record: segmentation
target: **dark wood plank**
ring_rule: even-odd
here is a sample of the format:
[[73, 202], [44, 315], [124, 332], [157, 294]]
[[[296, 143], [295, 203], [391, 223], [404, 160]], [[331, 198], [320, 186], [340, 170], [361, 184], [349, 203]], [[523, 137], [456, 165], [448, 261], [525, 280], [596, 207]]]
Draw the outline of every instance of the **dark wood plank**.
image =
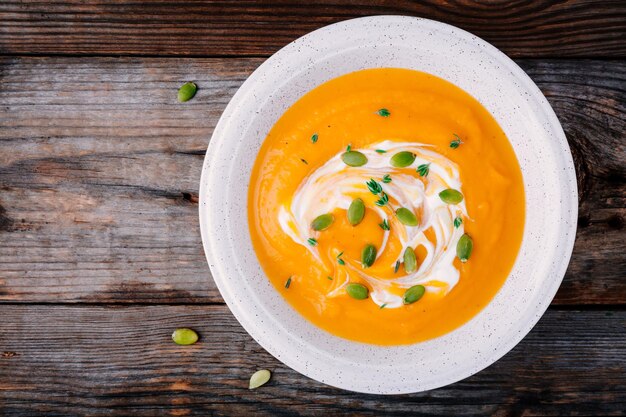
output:
[[[253, 59], [37, 58], [5, 58], [0, 60], [0, 301], [29, 302], [159, 302], [176, 303], [221, 302], [204, 259], [197, 221], [197, 191], [204, 152], [216, 121], [236, 89], [262, 60]], [[626, 62], [620, 61], [523, 60], [519, 63], [535, 79], [553, 105], [567, 133], [577, 164], [581, 192], [580, 227], [571, 264], [555, 304], [622, 304], [626, 301], [624, 218], [626, 210], [625, 88]], [[200, 90], [193, 100], [182, 105], [176, 101], [176, 89], [185, 80], [195, 80]]]
[[[2, 63], [2, 92], [0, 99], [0, 206], [4, 207], [2, 229], [0, 233], [0, 298], [5, 300], [40, 301], [196, 302], [220, 300], [204, 258], [197, 220], [197, 191], [204, 154], [213, 128], [228, 100], [260, 61], [188, 60], [177, 62], [169, 60], [120, 60], [8, 59]], [[184, 104], [177, 103], [176, 92], [182, 80], [194, 79], [201, 86], [194, 100]]]
[[[564, 129], [573, 154], [577, 173], [579, 193], [579, 222], [575, 247], [567, 274], [555, 300], [559, 304], [572, 304], [589, 301], [595, 303], [609, 302], [624, 304], [626, 300], [626, 283], [624, 279], [626, 268], [626, 232], [623, 227], [626, 214], [626, 63], [561, 61], [557, 62], [545, 62], [523, 61], [522, 66], [539, 86], [553, 107]], [[594, 293], [589, 298], [583, 294], [587, 291]]]
[[[270, 416], [291, 415], [357, 415], [361, 416], [398, 415], [494, 415], [620, 415], [626, 407], [626, 312], [582, 311], [548, 311], [534, 330], [511, 352], [491, 367], [459, 383], [425, 393], [390, 397], [357, 394], [329, 387], [302, 376], [283, 365], [258, 346], [236, 322], [225, 306], [165, 306], [120, 308], [4, 305], [2, 309], [0, 352], [14, 352], [0, 357], [0, 410], [11, 416], [59, 416], [248, 415]], [[193, 327], [201, 334], [201, 341], [194, 346], [180, 347], [171, 342], [170, 333], [179, 326]], [[247, 390], [248, 380], [253, 371], [270, 368], [274, 376], [269, 384], [255, 391]]]
[[626, 3], [622, 1], [577, 0], [561, 2], [547, 0], [516, 2], [503, 1], [483, 3], [465, 0], [454, 2], [431, 0], [417, 2], [406, 0], [391, 2], [382, 0], [341, 2], [336, 0], [299, 1], [295, 0], [209, 2], [156, 0], [137, 2], [113, 2], [74, 0], [6, 0], [0, 3], [0, 52], [14, 54], [103, 54], [225, 56], [234, 55], [269, 55], [296, 38], [320, 27], [350, 18], [382, 14], [419, 16], [442, 21], [465, 29], [485, 39], [515, 57], [626, 57]]

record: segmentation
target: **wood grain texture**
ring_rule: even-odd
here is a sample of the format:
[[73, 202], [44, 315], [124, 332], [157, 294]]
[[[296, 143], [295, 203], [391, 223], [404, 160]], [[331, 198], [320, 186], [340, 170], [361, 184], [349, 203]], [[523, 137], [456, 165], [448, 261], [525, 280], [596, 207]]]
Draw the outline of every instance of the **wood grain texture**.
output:
[[[203, 158], [211, 132], [227, 102], [245, 78], [263, 61], [259, 59], [153, 59], [5, 58], [0, 60], [0, 301], [29, 302], [131, 302], [201, 303], [222, 302], [204, 258], [197, 220], [198, 186]], [[622, 304], [626, 302], [624, 221], [626, 202], [625, 96], [626, 62], [529, 60], [519, 62], [544, 91], [563, 124], [576, 160], [581, 192], [580, 227], [569, 271], [554, 303], [561, 304]], [[194, 80], [200, 88], [194, 100], [183, 104], [176, 101], [177, 87], [186, 80]]]
[[157, 0], [134, 2], [90, 0], [5, 0], [0, 3], [0, 54], [91, 54], [230, 56], [253, 55], [267, 56], [298, 37], [325, 25], [356, 17], [385, 14], [418, 16], [443, 21], [474, 33], [515, 57], [626, 57], [626, 3], [620, 0], [526, 1], [510, 1], [480, 2], [467, 0], [455, 1], [359, 1], [315, 0], [306, 2], [295, 0], [269, 1], [179, 1]]
[[[277, 416], [352, 415], [366, 416], [395, 415], [490, 415], [494, 416], [577, 415], [620, 415], [626, 407], [626, 312], [549, 310], [536, 327], [515, 349], [489, 368], [459, 383], [425, 393], [389, 397], [357, 394], [329, 387], [302, 376], [283, 365], [259, 347], [239, 325], [224, 306], [85, 307], [39, 306], [5, 306], [0, 323], [0, 352], [15, 352], [13, 357], [0, 356], [0, 408], [9, 416], [132, 416], [233, 415]], [[182, 326], [195, 328], [201, 335], [199, 344], [183, 347], [173, 344], [170, 339], [171, 331]], [[271, 383], [255, 391], [247, 390], [248, 379], [255, 370], [264, 368], [273, 371]]]

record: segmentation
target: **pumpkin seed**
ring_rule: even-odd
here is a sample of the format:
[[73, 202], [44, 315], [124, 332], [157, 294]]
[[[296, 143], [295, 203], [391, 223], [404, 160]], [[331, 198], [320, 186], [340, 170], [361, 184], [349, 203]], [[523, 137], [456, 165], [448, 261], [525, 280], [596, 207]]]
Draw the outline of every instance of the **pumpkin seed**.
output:
[[417, 218], [413, 212], [407, 208], [401, 207], [396, 210], [396, 215], [399, 221], [403, 224], [409, 226], [417, 226], [418, 222]]
[[347, 213], [347, 218], [351, 225], [356, 226], [361, 222], [364, 217], [365, 211], [365, 204], [361, 198], [357, 198], [352, 201], [349, 207]]
[[394, 154], [390, 160], [391, 165], [395, 167], [401, 168], [409, 166], [415, 161], [416, 155], [411, 152], [407, 151], [404, 151]]
[[349, 283], [346, 287], [346, 292], [353, 298], [359, 300], [367, 299], [369, 291], [367, 287], [361, 284], [357, 283]]
[[185, 102], [189, 100], [195, 96], [197, 89], [197, 87], [195, 83], [191, 82], [187, 82], [180, 87], [178, 91], [178, 98], [179, 102]]
[[444, 203], [449, 204], [457, 204], [463, 201], [463, 196], [458, 190], [452, 189], [445, 189], [439, 193], [439, 196]]
[[417, 268], [417, 260], [413, 248], [409, 247], [408, 246], [405, 250], [403, 258], [404, 264], [404, 268], [406, 272], [406, 273], [410, 273], [414, 272]]
[[342, 154], [341, 158], [346, 165], [354, 167], [359, 167], [365, 165], [368, 161], [367, 157], [363, 153], [356, 151], [351, 150]]
[[422, 285], [416, 285], [409, 288], [405, 293], [403, 297], [403, 304], [411, 304], [417, 301], [422, 298], [425, 292], [425, 287]]
[[316, 231], [322, 231], [326, 229], [331, 226], [334, 221], [334, 217], [331, 213], [327, 213], [319, 216], [314, 219], [311, 224], [311, 228]]
[[464, 263], [470, 258], [472, 252], [473, 246], [473, 241], [471, 237], [467, 234], [463, 234], [458, 241], [456, 249], [457, 253], [457, 257]]
[[180, 328], [175, 330], [172, 334], [172, 339], [176, 344], [181, 345], [190, 345], [196, 343], [198, 340], [198, 334], [194, 330], [187, 328]]
[[267, 383], [270, 379], [271, 375], [270, 371], [266, 370], [259, 370], [252, 375], [249, 382], [249, 389], [255, 389]]
[[361, 258], [363, 268], [367, 268], [373, 265], [374, 262], [376, 258], [377, 250], [375, 246], [371, 244], [368, 244], [362, 249]]

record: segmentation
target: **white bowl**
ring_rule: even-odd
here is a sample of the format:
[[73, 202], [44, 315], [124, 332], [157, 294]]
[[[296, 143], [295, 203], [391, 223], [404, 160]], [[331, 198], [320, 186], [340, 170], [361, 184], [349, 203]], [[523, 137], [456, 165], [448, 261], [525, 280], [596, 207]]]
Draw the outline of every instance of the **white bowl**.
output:
[[[200, 188], [200, 223], [205, 252], [215, 281], [224, 299], [239, 322], [256, 341], [284, 364], [303, 374], [326, 384], [358, 392], [389, 394], [417, 392], [444, 386], [467, 377], [487, 367], [513, 348], [533, 327], [548, 307], [561, 282], [570, 258], [576, 232], [577, 204], [576, 177], [568, 144], [554, 112], [535, 84], [514, 62], [494, 47], [470, 33], [439, 22], [411, 17], [377, 16], [351, 20], [324, 27], [292, 42], [263, 63], [244, 83], [228, 105], [214, 131], [204, 163]], [[379, 67], [401, 67], [427, 72], [452, 82], [476, 98], [495, 118], [511, 142], [522, 169], [526, 196], [526, 220], [521, 248], [511, 273], [493, 300], [469, 322], [450, 333], [429, 341], [405, 346], [383, 347], [344, 340], [317, 328], [297, 313], [272, 286], [262, 270], [252, 247], [247, 219], [247, 199], [250, 174], [258, 151], [269, 130], [286, 110], [305, 93], [328, 80], [353, 71]]]

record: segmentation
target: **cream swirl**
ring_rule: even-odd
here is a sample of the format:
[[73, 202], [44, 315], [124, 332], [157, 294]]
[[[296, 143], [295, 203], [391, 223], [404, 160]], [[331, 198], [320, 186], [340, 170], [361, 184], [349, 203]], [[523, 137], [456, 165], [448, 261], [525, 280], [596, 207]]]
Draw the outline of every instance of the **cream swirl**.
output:
[[[365, 183], [372, 178], [381, 178], [387, 174], [391, 174], [393, 181], [383, 185], [384, 192], [389, 196], [389, 206], [394, 210], [402, 206], [421, 215], [418, 226], [412, 227], [396, 222], [391, 231], [385, 231], [381, 246], [378, 250], [377, 258], [385, 251], [390, 233], [396, 233], [403, 250], [398, 255], [398, 260], [402, 261], [402, 254], [407, 247], [416, 248], [422, 245], [426, 254], [416, 271], [391, 279], [377, 277], [370, 274], [356, 262], [347, 262], [346, 266], [352, 274], [357, 274], [371, 286], [370, 298], [378, 305], [385, 304], [388, 309], [402, 306], [402, 297], [389, 291], [392, 286], [407, 288], [419, 284], [425, 285], [427, 291], [448, 293], [459, 281], [459, 271], [454, 265], [456, 243], [464, 232], [464, 226], [454, 227], [454, 218], [467, 215], [464, 201], [455, 205], [446, 204], [439, 196], [440, 191], [450, 188], [461, 190], [462, 186], [457, 165], [433, 150], [429, 145], [410, 142], [398, 142], [387, 140], [359, 149], [369, 161], [361, 167], [347, 166], [341, 159], [342, 152], [337, 154], [303, 180], [289, 204], [281, 206], [278, 218], [282, 229], [295, 241], [309, 250], [319, 262], [323, 262], [319, 249], [307, 243], [307, 239], [317, 234], [310, 229], [311, 221], [321, 214], [331, 212], [337, 208], [347, 210], [355, 194], [362, 193]], [[408, 167], [398, 168], [390, 166], [390, 158], [399, 151], [410, 151], [416, 155], [415, 161]], [[340, 293], [349, 281], [349, 272], [344, 282], [339, 284], [327, 294], [332, 297]], [[429, 163], [429, 172], [427, 176], [416, 178], [416, 167]], [[377, 206], [371, 206], [380, 218], [388, 220], [389, 211]], [[431, 242], [425, 232], [430, 229], [435, 237]], [[375, 151], [384, 149], [385, 153], [379, 153]], [[446, 285], [431, 285], [436, 282]], [[394, 269], [395, 262], [389, 266]]]

